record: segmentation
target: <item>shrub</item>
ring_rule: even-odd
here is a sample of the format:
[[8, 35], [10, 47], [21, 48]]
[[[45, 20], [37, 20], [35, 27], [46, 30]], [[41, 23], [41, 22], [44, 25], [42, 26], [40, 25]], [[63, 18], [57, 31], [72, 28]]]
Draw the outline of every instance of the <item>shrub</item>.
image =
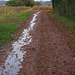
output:
[[51, 6], [35, 6], [31, 9], [36, 10], [52, 10], [54, 8]]
[[29, 7], [21, 6], [22, 11], [23, 10], [27, 10], [31, 8]]
[[5, 4], [8, 6], [27, 6], [27, 7], [31, 6], [31, 7], [35, 5], [35, 4], [34, 0], [16, 0], [18, 1], [14, 0], [10, 0]]
[[53, 4], [54, 11], [60, 15], [63, 16], [65, 16], [73, 20], [75, 20], [75, 0], [52, 0]]

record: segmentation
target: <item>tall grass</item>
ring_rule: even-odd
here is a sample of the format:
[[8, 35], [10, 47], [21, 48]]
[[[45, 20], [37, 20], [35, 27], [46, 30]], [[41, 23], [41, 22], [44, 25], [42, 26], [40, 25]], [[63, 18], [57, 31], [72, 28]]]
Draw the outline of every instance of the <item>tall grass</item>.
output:
[[10, 6], [12, 7], [6, 6], [8, 7], [2, 6], [0, 6], [0, 15], [3, 14], [12, 14], [16, 12], [17, 11], [25, 10], [29, 10], [31, 8], [29, 7], [22, 6], [20, 7], [14, 7]]
[[15, 11], [13, 9], [13, 7], [8, 7], [0, 6], [0, 15], [5, 14], [13, 14], [13, 12], [11, 11]]

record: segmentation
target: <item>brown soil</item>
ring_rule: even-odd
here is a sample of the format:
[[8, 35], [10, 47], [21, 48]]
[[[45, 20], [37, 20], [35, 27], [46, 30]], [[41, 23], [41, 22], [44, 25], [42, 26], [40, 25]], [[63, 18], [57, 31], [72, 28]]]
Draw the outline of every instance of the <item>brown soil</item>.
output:
[[[63, 30], [60, 30], [60, 27], [61, 23], [57, 21], [56, 20], [51, 18], [49, 15], [50, 15], [50, 11], [43, 11], [38, 15], [37, 19], [35, 27], [34, 25], [34, 29], [35, 30], [31, 31], [30, 35], [33, 37], [33, 40], [31, 44], [27, 46], [23, 47], [27, 52], [26, 57], [25, 57], [23, 62], [22, 64], [23, 68], [21, 69], [20, 70], [19, 74], [17, 75], [75, 75], [75, 67], [74, 63], [75, 65], [74, 60], [75, 62], [74, 55], [74, 51], [70, 45], [69, 42], [70, 44], [70, 39], [69, 41]], [[21, 32], [17, 31], [20, 32], [16, 35], [19, 35], [19, 37]], [[21, 31], [24, 29], [22, 28], [20, 31]], [[26, 23], [29, 23], [30, 19], [29, 21]], [[31, 15], [31, 17], [30, 20], [32, 17]]]
[[75, 73], [74, 53], [71, 46], [70, 45], [70, 39], [69, 41], [63, 30], [60, 30], [59, 26], [62, 24], [57, 21], [53, 19], [49, 16], [50, 14], [50, 12], [48, 11], [44, 11], [42, 12], [41, 13], [37, 18], [37, 22], [38, 22], [36, 26], [35, 24], [34, 31], [31, 32], [32, 37], [33, 35], [33, 40], [31, 44], [32, 45], [29, 45], [27, 49], [27, 53], [26, 58], [25, 58], [23, 63], [23, 67], [20, 72], [19, 75], [74, 75]]

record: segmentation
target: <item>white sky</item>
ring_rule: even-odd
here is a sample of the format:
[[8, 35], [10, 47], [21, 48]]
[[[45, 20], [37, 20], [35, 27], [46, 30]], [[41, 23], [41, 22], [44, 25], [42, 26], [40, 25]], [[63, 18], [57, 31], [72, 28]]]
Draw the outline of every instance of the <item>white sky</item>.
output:
[[50, 0], [33, 0], [36, 1], [52, 1]]
[[[52, 1], [50, 0], [33, 0], [36, 1]], [[1, 0], [0, 1], [4, 1], [4, 0]], [[5, 0], [6, 1], [7, 1], [9, 0]]]

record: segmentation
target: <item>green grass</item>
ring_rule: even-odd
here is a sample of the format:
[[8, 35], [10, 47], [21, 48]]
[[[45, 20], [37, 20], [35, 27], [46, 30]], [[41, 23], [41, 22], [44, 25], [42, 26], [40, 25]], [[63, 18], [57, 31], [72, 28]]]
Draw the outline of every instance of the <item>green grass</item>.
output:
[[75, 21], [72, 20], [66, 17], [64, 17], [52, 12], [50, 16], [53, 18], [57, 19], [59, 21], [64, 23], [64, 27], [67, 27], [64, 29], [68, 29], [67, 30], [72, 32], [75, 33]]
[[[22, 11], [17, 14], [13, 15], [2, 15], [0, 19], [0, 46], [1, 46], [7, 43], [13, 39], [14, 37], [10, 34], [14, 34], [14, 33], [20, 26], [23, 21], [29, 18], [30, 14], [32, 11]], [[10, 22], [12, 21], [9, 21], [13, 19], [14, 20], [18, 20], [14, 22], [15, 21]]]
[[62, 26], [59, 27], [62, 27], [66, 32], [73, 40], [73, 42], [75, 42], [74, 38], [75, 40], [75, 21], [72, 20], [66, 17], [61, 16], [53, 12], [52, 12], [50, 16], [58, 21], [64, 23], [60, 25]]

